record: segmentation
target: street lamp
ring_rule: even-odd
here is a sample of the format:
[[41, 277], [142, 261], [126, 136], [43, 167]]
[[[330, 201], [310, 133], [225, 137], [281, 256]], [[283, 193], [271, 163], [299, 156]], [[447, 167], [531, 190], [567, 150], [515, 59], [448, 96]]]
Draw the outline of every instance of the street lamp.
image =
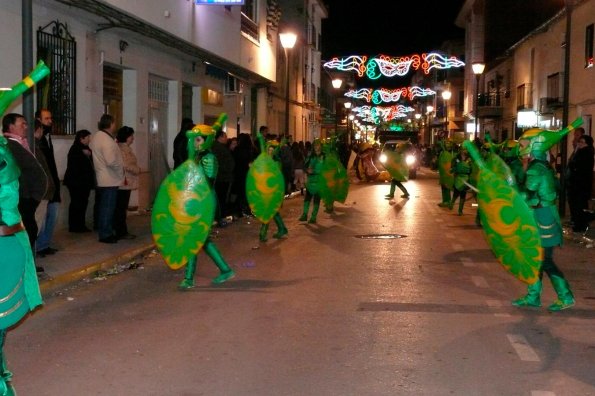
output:
[[477, 62], [472, 64], [472, 69], [474, 74], [476, 78], [475, 85], [474, 110], [474, 139], [478, 139], [478, 106], [479, 84], [481, 75], [484, 71], [485, 67], [484, 63]]
[[295, 44], [297, 39], [297, 35], [290, 32], [280, 33], [279, 35], [282, 47], [283, 47], [285, 56], [285, 115], [286, 113], [285, 122], [285, 129], [284, 134], [287, 135], [289, 134], [289, 57], [288, 50], [293, 48]]
[[441, 94], [445, 104], [445, 120], [447, 136], [450, 136], [449, 131], [448, 110], [449, 112], [448, 103], [452, 95], [452, 92], [447, 89], [442, 92], [442, 94]]
[[423, 139], [427, 142], [425, 143], [433, 144], [433, 139], [431, 123], [431, 114], [434, 110], [434, 106], [430, 105], [427, 105], [426, 108], [427, 121], [428, 137], [430, 139]]
[[[338, 97], [337, 97], [334, 102], [335, 110], [335, 134], [338, 134], [338, 119], [339, 115], [338, 106]], [[343, 80], [339, 78], [336, 78], [331, 81], [332, 85], [335, 90], [339, 90], [343, 84]]]

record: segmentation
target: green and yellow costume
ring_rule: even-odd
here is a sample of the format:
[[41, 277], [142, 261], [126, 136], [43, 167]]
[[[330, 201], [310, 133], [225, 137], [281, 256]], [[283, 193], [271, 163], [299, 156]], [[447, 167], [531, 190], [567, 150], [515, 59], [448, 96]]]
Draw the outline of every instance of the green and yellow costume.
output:
[[406, 161], [406, 155], [412, 144], [407, 142], [404, 143], [398, 143], [393, 151], [388, 150], [382, 153], [387, 157], [384, 165], [391, 177], [391, 184], [389, 194], [385, 195], [386, 200], [394, 198], [394, 193], [397, 186], [402, 192], [401, 198], [408, 198], [410, 195], [405, 187], [402, 183], [403, 182], [408, 180], [409, 172], [409, 167]]
[[221, 128], [227, 117], [222, 113], [213, 126], [197, 125], [187, 132], [189, 159], [168, 175], [159, 188], [152, 212], [152, 228], [153, 238], [167, 265], [174, 270], [186, 265], [185, 277], [179, 286], [182, 290], [194, 287], [194, 276], [196, 269], [197, 255], [203, 247], [206, 253], [220, 270], [220, 274], [211, 281], [216, 284], [222, 283], [234, 276], [234, 271], [228, 266], [214, 243], [210, 240], [209, 236], [216, 208], [216, 199], [212, 184], [216, 176], [218, 166], [216, 158], [209, 150], [213, 142], [216, 131]]
[[[299, 219], [299, 221], [307, 221], [312, 224], [316, 223], [317, 215], [319, 209], [321, 197], [320, 196], [320, 189], [323, 182], [321, 174], [323, 169], [324, 154], [322, 152], [322, 145], [320, 139], [315, 139], [312, 146], [312, 152], [305, 161], [305, 169], [308, 176], [306, 184], [306, 192], [303, 207], [303, 213]], [[314, 203], [313, 209], [309, 221], [308, 218], [308, 214], [311, 201]]]
[[251, 165], [247, 175], [246, 184], [246, 192], [249, 205], [254, 216], [262, 223], [259, 235], [260, 241], [265, 242], [267, 238], [269, 223], [272, 218], [277, 226], [277, 232], [272, 236], [278, 240], [288, 233], [288, 231], [283, 221], [279, 212], [283, 202], [285, 183], [280, 163], [274, 159], [278, 157], [279, 143], [273, 140], [266, 143], [264, 136], [259, 132], [257, 132], [257, 138], [259, 142], [261, 153]]
[[[34, 260], [28, 236], [21, 221], [21, 217], [18, 210], [19, 194], [19, 180], [20, 171], [8, 147], [6, 139], [0, 133], [0, 252], [2, 252], [0, 259], [0, 396], [14, 396], [15, 392], [11, 384], [12, 374], [7, 368], [3, 350], [7, 329], [19, 322], [31, 311], [42, 304]], [[0, 93], [0, 114], [2, 114], [15, 99], [29, 88], [49, 74], [49, 70], [41, 61], [30, 75], [12, 87], [12, 90]]]

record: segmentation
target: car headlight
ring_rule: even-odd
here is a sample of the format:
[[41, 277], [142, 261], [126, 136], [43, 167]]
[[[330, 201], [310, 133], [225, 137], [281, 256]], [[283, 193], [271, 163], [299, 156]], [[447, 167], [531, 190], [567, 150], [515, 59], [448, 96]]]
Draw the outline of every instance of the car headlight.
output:
[[406, 156], [405, 161], [406, 159], [406, 164], [409, 166], [414, 165], [416, 161], [416, 157], [413, 155], [410, 154]]
[[387, 159], [386, 153], [385, 155], [384, 153], [380, 155], [379, 160], [382, 164], [386, 163]]

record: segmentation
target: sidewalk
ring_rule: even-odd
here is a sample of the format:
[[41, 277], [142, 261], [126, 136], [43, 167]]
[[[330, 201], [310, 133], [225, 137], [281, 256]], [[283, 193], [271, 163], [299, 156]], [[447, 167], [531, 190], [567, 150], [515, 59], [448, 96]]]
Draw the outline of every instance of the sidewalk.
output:
[[131, 234], [138, 235], [134, 240], [121, 240], [114, 244], [107, 244], [99, 242], [96, 232], [84, 233], [69, 233], [67, 229], [60, 229], [55, 232], [52, 243], [52, 247], [58, 249], [58, 253], [36, 258], [36, 265], [44, 267], [46, 273], [40, 277], [40, 287], [43, 295], [47, 295], [56, 289], [91, 275], [97, 271], [111, 268], [118, 264], [126, 263], [137, 256], [154, 249], [150, 224], [151, 218], [149, 212], [144, 214], [132, 214], [128, 216], [128, 229]]

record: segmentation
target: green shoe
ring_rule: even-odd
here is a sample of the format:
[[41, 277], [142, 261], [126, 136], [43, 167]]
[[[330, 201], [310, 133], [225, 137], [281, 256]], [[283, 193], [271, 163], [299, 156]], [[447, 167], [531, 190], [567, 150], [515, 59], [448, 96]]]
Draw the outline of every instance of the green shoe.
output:
[[307, 214], [302, 214], [302, 216], [297, 220], [300, 221], [307, 221]]
[[448, 202], [442, 202], [438, 204], [436, 204], [440, 207], [450, 207], [450, 203]]
[[316, 217], [312, 216], [308, 222], [310, 224], [316, 224]]
[[402, 193], [401, 198], [408, 198], [411, 196], [408, 194], [403, 194]]
[[273, 233], [273, 238], [278, 239], [280, 239], [284, 236], [288, 234], [288, 230], [286, 229], [279, 229], [274, 235]]
[[532, 297], [528, 296], [525, 296], [520, 298], [513, 301], [512, 300], [512, 305], [518, 307], [534, 307], [536, 308], [541, 307], [541, 303], [539, 298], [536, 299]]
[[386, 200], [387, 199], [391, 199], [394, 198], [394, 195], [392, 194], [389, 194], [385, 195]]
[[547, 308], [551, 312], [557, 312], [571, 307], [575, 305], [575, 301], [572, 297], [572, 299], [564, 301], [558, 299]]
[[178, 285], [178, 288], [181, 290], [186, 290], [191, 289], [195, 287], [194, 282], [193, 280], [185, 279]]
[[512, 305], [518, 307], [537, 307], [535, 308], [541, 307], [540, 297], [542, 289], [542, 282], [543, 281], [539, 280], [531, 285], [529, 285], [527, 289], [528, 291], [527, 295], [513, 301], [512, 300]]
[[215, 284], [219, 284], [223, 283], [229, 279], [233, 278], [235, 276], [235, 272], [234, 271], [230, 269], [229, 271], [221, 273], [221, 274], [212, 280], [212, 283]]

